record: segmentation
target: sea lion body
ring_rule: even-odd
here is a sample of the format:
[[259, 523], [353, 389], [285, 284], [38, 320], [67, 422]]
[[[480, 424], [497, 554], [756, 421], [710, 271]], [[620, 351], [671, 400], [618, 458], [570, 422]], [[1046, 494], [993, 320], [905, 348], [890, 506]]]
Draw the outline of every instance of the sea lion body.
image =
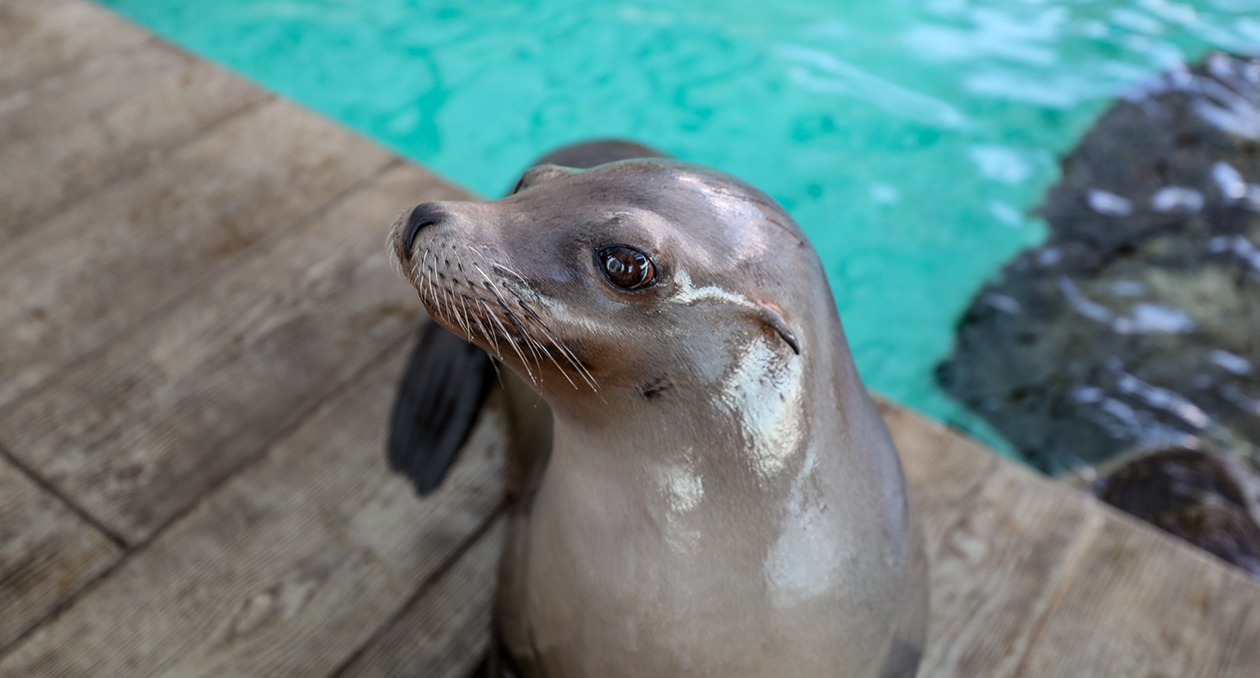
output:
[[922, 557], [911, 529], [900, 468], [890, 437], [854, 369], [821, 263], [799, 227], [769, 197], [733, 177], [686, 163], [654, 159], [617, 162], [581, 172], [546, 165], [528, 172], [514, 195], [491, 203], [424, 203], [398, 222], [393, 239], [396, 254], [434, 319], [502, 360], [545, 400], [553, 416], [549, 457], [518, 504], [505, 550], [496, 615], [496, 636], [512, 672], [527, 678], [583, 676], [913, 676], [926, 625], [926, 585]]

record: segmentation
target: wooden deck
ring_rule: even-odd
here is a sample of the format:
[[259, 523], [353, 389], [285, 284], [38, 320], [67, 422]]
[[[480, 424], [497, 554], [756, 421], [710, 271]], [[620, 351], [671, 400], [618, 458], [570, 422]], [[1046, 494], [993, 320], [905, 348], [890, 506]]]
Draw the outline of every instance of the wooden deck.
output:
[[[422, 200], [464, 197], [462, 190], [315, 115], [277, 99], [80, 0], [0, 0], [0, 414], [0, 677], [51, 676], [461, 676], [473, 665], [484, 642], [501, 522], [502, 435], [498, 413], [486, 415], [453, 476], [436, 496], [422, 502], [384, 467], [383, 436], [396, 376], [422, 313], [413, 293], [392, 272], [383, 246], [386, 227], [402, 209]], [[932, 637], [921, 676], [1260, 676], [1260, 586], [1237, 571], [987, 452], [980, 445], [900, 408], [884, 404], [926, 530], [932, 563]]]

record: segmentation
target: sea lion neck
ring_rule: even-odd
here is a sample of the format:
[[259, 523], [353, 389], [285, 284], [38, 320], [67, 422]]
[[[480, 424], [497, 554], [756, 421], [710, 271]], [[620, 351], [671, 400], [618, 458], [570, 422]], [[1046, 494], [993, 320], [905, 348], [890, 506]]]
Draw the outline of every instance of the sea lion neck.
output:
[[680, 379], [676, 376], [651, 379], [648, 383], [592, 396], [548, 397], [555, 417], [556, 451], [553, 464], [602, 464], [605, 470], [627, 463], [683, 463], [689, 449], [722, 449], [723, 455], [709, 459], [713, 471], [735, 483], [758, 482], [776, 477], [799, 458], [820, 418], [835, 419], [824, 403], [806, 397], [817, 378], [816, 370], [831, 370], [830, 360], [811, 360], [791, 353], [787, 348], [762, 336], [739, 344], [727, 365], [708, 381]]

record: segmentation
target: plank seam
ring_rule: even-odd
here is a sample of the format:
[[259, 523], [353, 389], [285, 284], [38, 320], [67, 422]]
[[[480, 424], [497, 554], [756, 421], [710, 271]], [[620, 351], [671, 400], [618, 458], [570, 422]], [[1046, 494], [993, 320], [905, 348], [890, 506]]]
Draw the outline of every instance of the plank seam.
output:
[[245, 458], [221, 478], [207, 486], [206, 490], [184, 509], [175, 513], [166, 521], [160, 524], [150, 535], [122, 553], [119, 558], [96, 575], [83, 583], [75, 593], [60, 601], [6, 645], [0, 645], [0, 660], [24, 643], [40, 629], [54, 622], [74, 605], [76, 600], [99, 586], [138, 554], [145, 550], [171, 527], [192, 513], [217, 491], [238, 475], [264, 460], [274, 448], [299, 429], [321, 408], [389, 359], [393, 352], [403, 349], [406, 342], [413, 338], [409, 334], [390, 343], [375, 356], [347, 378], [336, 384], [304, 410], [289, 426], [285, 427], [259, 447], [259, 451]]
[[501, 501], [455, 550], [428, 576], [396, 611], [376, 629], [362, 645], [348, 656], [343, 662], [327, 675], [327, 678], [341, 678], [372, 647], [383, 637], [410, 611], [455, 567], [459, 560], [481, 540], [507, 512], [508, 501]]
[[1080, 564], [1102, 527], [1105, 517], [1090, 504], [1087, 516], [1074, 543], [1065, 565], [1064, 572], [1058, 582], [1045, 611], [1038, 620], [1034, 630], [1015, 670], [1014, 677], [1019, 678], [1025, 675], [1028, 663], [1043, 637], [1062, 601], [1076, 580]]
[[0, 458], [8, 462], [40, 489], [58, 500], [83, 522], [100, 533], [122, 552], [128, 550], [128, 545], [122, 536], [94, 517], [83, 507], [61, 492], [53, 485], [22, 461], [5, 446], [0, 443]]
[[246, 456], [220, 478], [209, 484], [203, 492], [185, 508], [172, 514], [170, 518], [163, 522], [146, 538], [137, 543], [137, 550], [146, 547], [173, 525], [195, 511], [204, 501], [237, 476], [264, 460], [274, 448], [297, 431], [325, 405], [386, 361], [395, 351], [404, 349], [404, 344], [412, 338], [412, 333], [390, 343], [351, 375], [331, 387], [307, 407], [287, 426], [279, 430], [259, 447], [258, 451]]

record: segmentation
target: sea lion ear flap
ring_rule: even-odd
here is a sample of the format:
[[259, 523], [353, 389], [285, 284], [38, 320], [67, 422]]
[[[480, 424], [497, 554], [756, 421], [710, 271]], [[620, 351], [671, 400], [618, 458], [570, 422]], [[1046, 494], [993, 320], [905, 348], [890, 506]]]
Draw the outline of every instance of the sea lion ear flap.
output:
[[559, 177], [567, 176], [578, 171], [572, 168], [549, 164], [534, 166], [525, 172], [510, 194], [515, 194], [532, 187]]
[[772, 329], [785, 341], [795, 354], [800, 355], [800, 345], [794, 333], [789, 327], [782, 315], [781, 310], [778, 306], [767, 302], [758, 302], [760, 320], [766, 325]]

